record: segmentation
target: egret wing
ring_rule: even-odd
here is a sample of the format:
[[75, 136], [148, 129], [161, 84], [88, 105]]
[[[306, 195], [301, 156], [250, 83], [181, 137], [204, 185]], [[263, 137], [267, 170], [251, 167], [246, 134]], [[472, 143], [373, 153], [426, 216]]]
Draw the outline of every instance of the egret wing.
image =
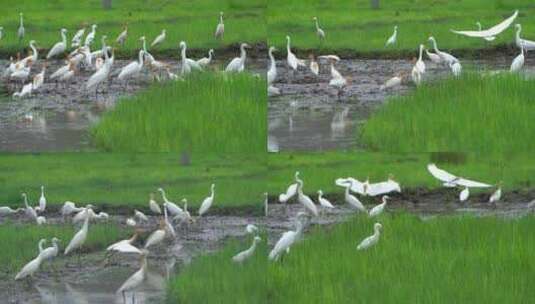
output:
[[499, 34], [509, 27], [513, 22], [517, 16], [518, 14], [518, 9], [514, 14], [500, 23], [486, 30], [480, 31], [462, 31], [450, 30], [454, 33], [471, 37], [481, 37], [479, 38], [495, 36]]

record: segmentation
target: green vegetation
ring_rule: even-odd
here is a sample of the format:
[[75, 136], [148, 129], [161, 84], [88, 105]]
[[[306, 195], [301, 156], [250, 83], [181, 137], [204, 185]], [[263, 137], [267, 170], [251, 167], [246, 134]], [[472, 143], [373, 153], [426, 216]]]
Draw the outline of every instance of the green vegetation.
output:
[[[535, 8], [530, 0], [462, 0], [457, 1], [381, 0], [381, 7], [378, 11], [370, 9], [370, 0], [312, 0], [308, 1], [296, 0], [274, 0], [269, 2], [266, 16], [268, 32], [268, 43], [285, 50], [285, 35], [292, 36], [292, 45], [297, 49], [316, 49], [321, 48], [323, 53], [336, 52], [341, 55], [345, 51], [349, 53], [382, 53], [395, 54], [410, 51], [416, 55], [419, 43], [426, 43], [430, 35], [436, 37], [440, 49], [478, 49], [511, 43], [515, 37], [512, 27], [500, 35], [490, 44], [483, 40], [452, 34], [449, 29], [477, 30], [476, 21], [480, 21], [484, 29], [493, 26], [514, 13], [517, 8], [521, 11], [516, 21], [522, 23], [525, 35], [535, 32], [535, 20], [528, 17], [535, 14]], [[392, 34], [394, 25], [399, 25], [398, 42], [395, 47], [385, 48], [385, 42]], [[316, 34], [313, 16], [318, 16], [321, 28], [326, 32], [326, 41], [321, 44]]]
[[206, 73], [198, 73], [184, 80], [161, 85], [157, 84], [134, 97], [124, 100], [113, 110], [105, 114], [101, 121], [92, 131], [96, 146], [105, 150], [125, 152], [176, 152], [187, 151], [207, 153], [266, 153], [266, 120], [267, 98], [264, 80], [245, 73], [233, 75]]
[[36, 205], [39, 195], [39, 185], [45, 185], [49, 205], [59, 205], [68, 200], [82, 204], [91, 203], [102, 208], [120, 207], [147, 208], [149, 194], [161, 186], [166, 189], [171, 200], [178, 202], [184, 197], [188, 199], [190, 205], [195, 209], [208, 194], [211, 182], [216, 183], [216, 196], [214, 208], [235, 207], [257, 207], [260, 211], [263, 201], [263, 192], [268, 191], [272, 197], [278, 195], [293, 181], [294, 171], [299, 170], [305, 183], [305, 191], [315, 196], [316, 190], [321, 189], [326, 193], [340, 192], [333, 182], [336, 178], [350, 176], [361, 179], [369, 176], [371, 181], [385, 180], [391, 172], [404, 188], [418, 187], [422, 186], [432, 188], [441, 187], [440, 183], [431, 177], [426, 170], [427, 163], [434, 162], [445, 169], [463, 176], [492, 183], [502, 180], [506, 191], [528, 189], [535, 184], [535, 164], [530, 154], [513, 154], [502, 156], [439, 153], [433, 154], [395, 154], [359, 152], [353, 153], [328, 152], [324, 153], [285, 153], [254, 156], [232, 154], [224, 156], [194, 155], [189, 165], [185, 165], [178, 154], [63, 153], [53, 154], [0, 154], [0, 171], [5, 173], [0, 176], [0, 205], [22, 206], [21, 192], [27, 192], [31, 203]]
[[[265, 41], [265, 0], [202, 0], [198, 1], [130, 0], [112, 1], [114, 7], [110, 10], [102, 10], [101, 1], [79, 1], [59, 0], [51, 1], [29, 0], [19, 0], [4, 6], [0, 12], [0, 25], [4, 27], [4, 36], [0, 42], [0, 51], [13, 54], [26, 46], [31, 39], [36, 40], [40, 48], [48, 49], [61, 39], [59, 31], [62, 27], [68, 29], [69, 46], [73, 36], [83, 23], [87, 24], [86, 35], [90, 30], [90, 26], [95, 22], [98, 26], [95, 46], [100, 47], [100, 36], [106, 34], [112, 43], [121, 31], [124, 23], [128, 23], [129, 35], [126, 45], [118, 49], [118, 54], [132, 56], [140, 47], [139, 37], [145, 35], [150, 43], [163, 29], [167, 29], [166, 40], [150, 52], [155, 55], [162, 53], [178, 56], [178, 43], [182, 40], [187, 41], [190, 48], [210, 48], [225, 47], [239, 42], [260, 43]], [[214, 34], [221, 10], [225, 13], [225, 36], [222, 44], [214, 39]], [[19, 25], [19, 12], [23, 12], [26, 35], [22, 45], [18, 42], [17, 31]]]
[[329, 229], [322, 227], [314, 228], [310, 236], [293, 247], [282, 263], [272, 263], [267, 260], [268, 248], [264, 245], [260, 247], [253, 258], [240, 267], [232, 263], [231, 256], [249, 245], [249, 240], [240, 243], [234, 242], [222, 251], [213, 255], [200, 258], [174, 278], [168, 286], [168, 303], [400, 303], [526, 303], [535, 297], [535, 290], [529, 286], [535, 278], [535, 260], [531, 257], [535, 247], [535, 239], [532, 232], [535, 227], [535, 218], [531, 216], [516, 220], [507, 220], [494, 218], [456, 217], [441, 217], [428, 221], [422, 221], [416, 216], [404, 214], [387, 214], [378, 219], [383, 224], [383, 232], [377, 246], [365, 251], [356, 251], [357, 244], [372, 233], [373, 221], [365, 217], [359, 217]]
[[[16, 274], [24, 264], [36, 257], [39, 252], [37, 246], [40, 239], [44, 238], [48, 240], [44, 247], [52, 246], [51, 239], [56, 236], [60, 240], [59, 247], [62, 255], [64, 249], [77, 231], [76, 227], [57, 225], [51, 225], [37, 226], [33, 223], [30, 225], [12, 224], [8, 222], [0, 225], [0, 238], [3, 248], [0, 252], [0, 260], [2, 260], [0, 267], [0, 277], [7, 276], [10, 278]], [[110, 244], [119, 239], [127, 235], [114, 224], [90, 224], [88, 238], [83, 248], [83, 252], [91, 252], [101, 250]]]
[[492, 77], [468, 74], [458, 79], [450, 79], [423, 86], [410, 95], [393, 98], [387, 105], [380, 109], [368, 120], [362, 132], [363, 143], [373, 150], [402, 152], [415, 151], [464, 151], [493, 152], [526, 152], [535, 150], [535, 142], [529, 140], [535, 133], [535, 105], [532, 101], [535, 93], [534, 81], [525, 80], [518, 76], [507, 74]]

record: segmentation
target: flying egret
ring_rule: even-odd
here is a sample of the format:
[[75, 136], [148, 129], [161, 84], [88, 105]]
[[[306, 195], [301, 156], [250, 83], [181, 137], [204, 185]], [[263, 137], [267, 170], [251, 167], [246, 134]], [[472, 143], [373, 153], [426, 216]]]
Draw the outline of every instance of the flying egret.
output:
[[160, 222], [159, 229], [158, 229], [151, 233], [151, 234], [147, 239], [145, 244], [144, 247], [146, 249], [157, 244], [161, 243], [164, 239], [166, 235], [166, 228], [165, 230], [166, 225], [164, 220], [162, 219]]
[[380, 90], [384, 90], [395, 87], [401, 85], [403, 78], [402, 74], [400, 73], [389, 79], [382, 85], [380, 86]]
[[153, 47], [161, 43], [165, 40], [166, 36], [166, 29], [163, 29], [160, 35], [159, 35], [155, 38], [151, 44], [151, 47]]
[[397, 35], [398, 27], [399, 26], [395, 25], [393, 34], [389, 37], [385, 44], [385, 47], [396, 44], [397, 40]]
[[302, 189], [304, 184], [302, 180], [297, 177], [296, 178], [296, 179], [298, 186], [297, 188], [298, 202], [301, 203], [304, 207], [306, 211], [315, 216], [318, 216], [318, 211], [316, 206], [312, 200], [311, 198], [304, 194]]
[[[496, 37], [494, 36], [486, 36], [488, 37], [483, 37], [485, 40], [489, 42], [495, 40]], [[477, 20], [476, 24], [478, 28], [478, 31], [482, 32], [482, 26], [480, 22], [478, 21]]]
[[197, 59], [197, 64], [204, 68], [205, 67], [209, 66], [210, 62], [211, 63], [214, 51], [213, 49], [210, 49], [208, 53], [208, 57], [204, 57], [198, 60]]
[[125, 43], [128, 35], [128, 27], [126, 23], [125, 25], [122, 32], [120, 33], [116, 39], [116, 43], [122, 46], [124, 46]]
[[459, 200], [460, 202], [464, 202], [469, 198], [470, 192], [469, 194], [469, 189], [468, 187], [464, 187], [464, 189], [460, 192], [459, 196]]
[[310, 54], [309, 57], [310, 64], [309, 65], [311, 71], [315, 76], [319, 75], [319, 66], [316, 60], [315, 59], [313, 54]]
[[91, 28], [92, 28], [90, 33], [86, 36], [84, 44], [86, 46], [90, 46], [93, 42], [95, 38], [97, 25], [95, 24], [93, 24]]
[[502, 194], [502, 184], [503, 183], [499, 182], [495, 191], [490, 197], [488, 202], [495, 205], [501, 198]]
[[211, 194], [209, 197], [205, 198], [200, 207], [198, 211], [198, 213], [199, 217], [206, 213], [213, 203], [214, 199], [215, 191], [214, 193], [215, 185], [216, 184], [212, 184], [211, 187]]
[[63, 28], [60, 32], [62, 40], [54, 45], [50, 50], [47, 55], [46, 58], [47, 60], [57, 55], [64, 53], [67, 47], [67, 40], [66, 36], [67, 30]]
[[257, 234], [258, 232], [258, 227], [256, 225], [252, 224], [248, 224], [245, 229], [248, 234]]
[[379, 223], [375, 223], [374, 226], [374, 231], [373, 235], [366, 238], [357, 246], [357, 250], [364, 250], [375, 245], [376, 245], [379, 240], [381, 231], [383, 226]]
[[90, 219], [89, 212], [90, 208], [86, 207], [85, 212], [85, 217], [84, 222], [82, 227], [74, 236], [69, 243], [64, 252], [64, 255], [67, 255], [77, 249], [81, 248], [87, 239], [88, 231], [89, 217]]
[[216, 28], [215, 33], [214, 35], [216, 39], [223, 39], [224, 31], [223, 13], [224, 12], [220, 12], [219, 21], [219, 22]]
[[367, 211], [365, 207], [356, 197], [351, 194], [350, 193], [349, 191], [351, 187], [351, 185], [350, 183], [346, 185], [346, 187], [344, 197], [345, 201], [353, 207], [357, 209], [359, 211], [367, 213]]
[[522, 28], [520, 24], [516, 24], [515, 27], [516, 27], [516, 31], [515, 42], [518, 48], [520, 48], [526, 50], [526, 51], [535, 50], [535, 41], [532, 41], [524, 39], [521, 38], [520, 35]]
[[314, 23], [315, 21], [316, 33], [317, 35], [320, 40], [321, 41], [325, 40], [325, 33], [319, 26], [319, 22], [317, 17], [313, 17]]
[[162, 213], [161, 209], [157, 202], [156, 202], [154, 198], [154, 194], [152, 193], [150, 193], [149, 206], [150, 209], [153, 213], [160, 214]]
[[237, 263], [241, 263], [248, 259], [253, 255], [257, 245], [261, 240], [261, 238], [257, 236], [255, 236], [252, 243], [251, 247], [239, 253], [232, 257], [233, 262]]
[[0, 216], [2, 216], [14, 214], [24, 210], [25, 209], [21, 208], [13, 209], [7, 206], [4, 206], [0, 207]]
[[233, 59], [231, 61], [227, 66], [225, 69], [226, 72], [240, 72], [244, 71], [245, 67], [246, 55], [246, 48], [247, 48], [251, 47], [246, 43], [242, 43], [240, 46], [240, 57], [236, 57]]
[[25, 265], [19, 272], [15, 277], [15, 280], [19, 280], [29, 276], [33, 278], [33, 274], [37, 272], [42, 262], [42, 257], [43, 256], [39, 255], [38, 256]]
[[136, 247], [132, 245], [136, 240], [138, 237], [138, 232], [135, 232], [132, 236], [131, 238], [119, 241], [107, 247], [106, 251], [113, 252], [113, 251], [123, 253], [135, 253], [140, 254], [141, 250]]
[[24, 38], [25, 33], [25, 29], [23, 23], [23, 14], [21, 11], [19, 14], [20, 19], [19, 27], [17, 32], [17, 36], [19, 40], [19, 42], [23, 40]]
[[286, 35], [287, 45], [287, 62], [289, 66], [293, 71], [297, 70], [299, 66], [306, 67], [306, 65], [304, 61], [297, 58], [295, 54], [291, 51], [291, 40], [290, 36]]
[[486, 30], [472, 31], [464, 31], [450, 30], [454, 33], [470, 37], [483, 38], [489, 41], [494, 40], [495, 37], [509, 27], [514, 21], [518, 14], [518, 9], [514, 14], [500, 23]]
[[334, 207], [330, 201], [323, 197], [323, 192], [322, 190], [318, 190], [318, 200], [323, 210], [328, 209], [334, 209]]
[[427, 40], [431, 41], [432, 44], [436, 54], [441, 57], [441, 62], [446, 64], [449, 65], [454, 64], [452, 63], [458, 62], [458, 59], [452, 55], [450, 54], [439, 50], [437, 46], [436, 39], [432, 36]]
[[273, 84], [276, 79], [277, 75], [276, 61], [274, 57], [273, 52], [277, 51], [278, 50], [274, 47], [272, 46], [269, 48], [268, 55], [270, 59], [270, 66], [267, 72], [267, 82], [268, 86], [272, 84]]
[[83, 27], [76, 32], [71, 41], [71, 47], [73, 48], [77, 48], [81, 46], [81, 41], [86, 29], [87, 28]]
[[427, 168], [431, 175], [442, 182], [444, 187], [453, 187], [457, 186], [473, 188], [487, 188], [491, 187], [491, 185], [484, 183], [479, 182], [470, 180], [460, 177], [454, 175], [442, 169], [438, 168], [435, 164], [431, 163], [432, 164], [428, 164]]
[[514, 58], [510, 67], [510, 72], [513, 73], [519, 72], [522, 68], [524, 64], [525, 58], [524, 52], [524, 48], [522, 47], [521, 47], [521, 52], [518, 56]]
[[126, 292], [132, 291], [132, 303], [135, 303], [135, 291], [143, 282], [147, 276], [147, 258], [148, 252], [145, 250], [143, 250], [140, 255], [140, 269], [130, 276], [121, 286], [116, 293], [122, 293], [124, 303], [126, 303]]
[[134, 61], [122, 68], [118, 76], [118, 79], [126, 81], [126, 85], [128, 85], [128, 79], [136, 77], [139, 74], [143, 67], [144, 59], [144, 51], [140, 49], [138, 57], [138, 61]]
[[137, 218], [142, 221], [147, 222], [149, 221], [148, 217], [143, 213], [140, 211], [136, 209], [134, 209], [134, 215], [135, 213], [134, 217]]
[[272, 261], [277, 261], [285, 251], [287, 255], [288, 254], [292, 245], [300, 239], [306, 224], [308, 221], [305, 213], [299, 213], [296, 220], [296, 229], [284, 232], [273, 248], [270, 252], [268, 258]]
[[389, 199], [389, 196], [385, 195], [382, 198], [382, 203], [373, 207], [369, 212], [369, 217], [374, 217], [378, 216], [383, 213], [383, 212], [386, 207], [387, 203], [387, 199]]

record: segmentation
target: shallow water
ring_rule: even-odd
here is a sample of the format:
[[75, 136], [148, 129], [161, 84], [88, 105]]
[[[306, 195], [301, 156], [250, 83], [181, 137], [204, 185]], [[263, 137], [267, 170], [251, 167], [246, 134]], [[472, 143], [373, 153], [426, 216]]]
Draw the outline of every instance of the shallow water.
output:
[[[302, 68], [296, 73], [289, 72], [285, 60], [276, 62], [278, 75], [274, 86], [281, 90], [281, 95], [269, 98], [268, 115], [269, 132], [268, 141], [268, 149], [273, 152], [284, 150], [324, 150], [359, 148], [358, 136], [359, 128], [375, 110], [382, 106], [388, 97], [406, 94], [415, 88], [409, 79], [413, 63], [408, 60], [341, 60], [336, 66], [342, 75], [351, 77], [350, 83], [344, 90], [339, 100], [335, 88], [329, 86], [330, 74], [329, 65], [321, 64], [319, 76], [313, 75], [308, 68]], [[508, 70], [512, 58], [501, 57], [492, 60], [461, 60], [464, 70]], [[426, 60], [426, 71], [423, 81], [435, 81], [451, 74], [449, 68], [439, 67]], [[401, 85], [384, 91], [380, 90], [380, 85], [400, 72], [407, 73]], [[535, 72], [535, 59], [528, 58], [525, 65], [525, 72], [531, 74]]]

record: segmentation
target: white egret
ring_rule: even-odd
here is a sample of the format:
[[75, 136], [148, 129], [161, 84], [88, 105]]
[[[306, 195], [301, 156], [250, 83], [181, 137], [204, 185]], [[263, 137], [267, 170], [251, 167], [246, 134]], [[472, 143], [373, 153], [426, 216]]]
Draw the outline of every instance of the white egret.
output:
[[332, 60], [339, 61], [341, 60], [339, 56], [332, 54], [328, 55], [322, 55], [318, 56], [318, 59]]
[[46, 59], [49, 59], [53, 57], [61, 54], [64, 53], [67, 47], [67, 40], [66, 36], [67, 30], [63, 28], [60, 32], [62, 40], [54, 45], [47, 54]]
[[122, 293], [123, 297], [124, 303], [126, 303], [125, 293], [131, 291], [132, 291], [132, 303], [135, 303], [135, 294], [134, 290], [138, 288], [147, 277], [147, 261], [146, 257], [148, 253], [146, 250], [142, 250], [140, 257], [140, 269], [137, 271], [126, 280], [117, 291], [116, 293]]
[[[114, 51], [112, 48], [112, 57], [108, 57], [107, 52], [107, 48], [103, 48], [104, 50], [105, 62], [102, 68], [101, 68], [93, 74], [91, 75], [86, 84], [86, 89], [88, 90], [92, 90], [90, 89], [95, 88], [95, 92], [99, 91], [98, 90], [98, 86], [103, 82], [108, 79], [109, 74], [114, 61]], [[104, 35], [102, 41], [104, 42]]]
[[[489, 42], [495, 40], [496, 37], [494, 36], [486, 36], [488, 37], [483, 37], [485, 40]], [[482, 31], [482, 26], [480, 22], [478, 22], [480, 21], [476, 22], [477, 28], [478, 26], [478, 31]]]
[[53, 237], [51, 241], [52, 242], [52, 246], [46, 248], [41, 251], [40, 250], [40, 254], [43, 262], [44, 261], [50, 260], [56, 257], [58, 257], [57, 256], [59, 252], [59, 247], [58, 245], [59, 239], [55, 237]]
[[425, 50], [426, 54], [431, 61], [436, 64], [441, 64], [442, 62], [442, 60], [440, 56], [434, 53], [428, 51], [427, 47]]
[[313, 17], [314, 22], [315, 20], [316, 33], [321, 42], [322, 41], [325, 39], [325, 33], [319, 26], [319, 22], [317, 17]]
[[490, 197], [489, 199], [489, 203], [495, 204], [501, 199], [502, 193], [502, 184], [503, 183], [499, 182], [495, 191]]
[[419, 49], [419, 56], [417, 61], [415, 65], [416, 69], [420, 72], [418, 73], [424, 74], [426, 69], [425, 64], [422, 57], [424, 48], [425, 48], [423, 44], [420, 44]]
[[91, 205], [87, 205], [90, 207], [84, 207], [82, 211], [78, 212], [72, 219], [72, 223], [75, 224], [76, 224], [85, 220], [86, 216], [87, 218], [88, 216], [90, 221], [94, 219], [96, 215], [92, 209], [92, 207]]
[[454, 175], [442, 169], [439, 169], [435, 164], [431, 163], [432, 164], [428, 164], [427, 168], [431, 175], [442, 182], [443, 182], [443, 186], [448, 187], [453, 187], [457, 186], [473, 188], [487, 188], [491, 187], [491, 185], [484, 183], [479, 182], [470, 180], [460, 177]]
[[197, 59], [197, 64], [204, 68], [205, 67], [209, 66], [210, 62], [211, 63], [214, 51], [213, 49], [210, 49], [208, 53], [208, 57], [204, 57], [198, 60]]
[[394, 26], [394, 30], [393, 34], [389, 37], [385, 44], [385, 47], [396, 44], [397, 40], [397, 36], [398, 26], [396, 26], [398, 25]]
[[25, 265], [19, 272], [15, 277], [15, 280], [19, 280], [29, 276], [33, 278], [33, 274], [37, 272], [42, 262], [42, 257], [43, 256], [39, 255], [38, 256]]
[[277, 51], [278, 50], [274, 47], [272, 46], [269, 48], [268, 55], [270, 59], [270, 66], [267, 72], [267, 82], [268, 86], [272, 84], [276, 80], [277, 74], [276, 61], [274, 57], [273, 52]]
[[90, 218], [89, 214], [89, 210], [91, 210], [92, 209], [86, 207], [85, 212], [85, 219], [82, 227], [73, 237], [66, 248], [63, 255], [67, 255], [77, 249], [81, 248], [84, 244], [87, 238], [88, 232], [89, 218]]
[[95, 24], [93, 24], [91, 28], [92, 28], [90, 33], [86, 36], [84, 44], [86, 46], [90, 46], [93, 42], [95, 38], [97, 25]]
[[26, 216], [30, 217], [32, 220], [36, 220], [37, 218], [37, 214], [34, 208], [30, 206], [27, 199], [27, 195], [26, 193], [22, 193], [22, 195], [24, 202], [25, 208], [25, 212]]
[[522, 47], [521, 47], [521, 52], [518, 56], [514, 58], [510, 67], [510, 72], [513, 73], [519, 72], [522, 68], [524, 64], [525, 58], [524, 52], [524, 48]]
[[41, 87], [44, 83], [44, 81], [46, 73], [47, 62], [44, 62], [43, 65], [41, 72], [35, 75], [32, 80], [32, 90], [36, 90]]
[[18, 98], [22, 98], [28, 95], [30, 95], [30, 97], [33, 90], [33, 83], [31, 82], [23, 86], [20, 92], [17, 92], [13, 93], [13, 98], [18, 97]]
[[320, 204], [323, 209], [334, 209], [334, 207], [330, 201], [323, 197], [323, 193], [322, 190], [318, 190], [318, 200]]
[[59, 68], [53, 73], [51, 74], [50, 78], [51, 80], [58, 79], [62, 76], [69, 71], [70, 67], [72, 64], [70, 60], [66, 60], [65, 63], [67, 63], [63, 66]]
[[264, 202], [264, 216], [268, 216], [269, 208], [269, 199], [268, 194], [266, 191], [264, 194], [265, 197]]
[[302, 216], [307, 214], [301, 213], [297, 216], [296, 229], [295, 231], [292, 230], [284, 232], [281, 237], [277, 242], [274, 247], [270, 252], [268, 258], [273, 261], [277, 261], [284, 252], [289, 253], [292, 245], [301, 238], [302, 233], [305, 227], [306, 220], [301, 220]]
[[81, 41], [86, 29], [87, 28], [83, 27], [76, 32], [71, 41], [71, 47], [73, 48], [77, 48], [81, 46]]
[[45, 244], [47, 240], [43, 238], [44, 239], [40, 239], [38, 243], [38, 247], [39, 253], [40, 254], [43, 252], [44, 248], [44, 244]]
[[127, 226], [135, 227], [137, 225], [136, 221], [132, 218], [127, 218], [126, 223]]
[[449, 65], [452, 72], [455, 77], [459, 77], [460, 76], [462, 71], [462, 67], [460, 63], [461, 62], [455, 61], [457, 62], [450, 62], [450, 64]]
[[22, 66], [26, 66], [29, 61], [33, 61], [31, 62], [33, 63], [37, 62], [38, 58], [38, 51], [35, 44], [36, 44], [35, 40], [31, 40], [29, 43], [29, 47], [31, 48], [32, 52], [32, 54], [19, 61], [19, 62]]
[[30, 74], [31, 70], [31, 68], [32, 60], [28, 60], [28, 65], [17, 70], [12, 73], [11, 72], [10, 79], [16, 80], [18, 80], [22, 83], [24, 83], [28, 78]]
[[514, 14], [505, 20], [498, 24], [486, 30], [472, 31], [464, 31], [450, 30], [454, 33], [470, 37], [483, 38], [489, 41], [494, 40], [495, 37], [509, 27], [514, 21], [518, 14], [518, 9]]
[[374, 231], [373, 235], [366, 238], [357, 246], [357, 250], [364, 250], [375, 245], [379, 241], [380, 235], [382, 229], [382, 225], [379, 223], [375, 223], [374, 226]]
[[46, 218], [43, 216], [38, 216], [37, 218], [36, 216], [36, 221], [37, 225], [42, 225], [46, 224]]
[[261, 240], [261, 238], [257, 236], [255, 236], [252, 243], [251, 247], [239, 253], [232, 257], [233, 262], [237, 263], [241, 263], [248, 259], [253, 255], [257, 245]]
[[344, 88], [348, 83], [348, 81], [351, 79], [343, 77], [334, 66], [334, 60], [331, 60], [330, 69], [331, 67], [331, 78], [329, 82], [329, 85], [334, 87], [337, 88], [337, 96], [339, 100], [340, 98]]
[[190, 73], [193, 69], [198, 70], [202, 70], [202, 67], [194, 60], [187, 58], [186, 52], [187, 50], [187, 45], [185, 41], [181, 41], [179, 44], [181, 51], [181, 73], [182, 75], [186, 75]]
[[0, 216], [2, 216], [14, 214], [24, 210], [25, 209], [21, 208], [13, 209], [7, 206], [4, 206], [0, 207]]
[[403, 80], [402, 74], [399, 74], [387, 80], [384, 84], [380, 86], [380, 90], [384, 90], [398, 86], [402, 83], [402, 78]]
[[149, 219], [148, 218], [145, 214], [140, 211], [136, 209], [134, 211], [134, 217], [137, 218], [142, 221], [147, 222], [148, 222]]
[[149, 206], [150, 209], [153, 213], [160, 214], [162, 213], [161, 209], [157, 202], [156, 202], [154, 198], [154, 194], [152, 193], [150, 193]]
[[268, 96], [277, 96], [281, 94], [281, 93], [280, 89], [272, 85], [268, 85], [267, 90]]
[[163, 29], [160, 35], [159, 35], [155, 38], [151, 44], [151, 47], [157, 46], [156, 45], [161, 43], [165, 40], [166, 36], [166, 31], [167, 30]]
[[76, 207], [74, 203], [70, 201], [66, 201], [63, 206], [62, 205], [61, 212], [62, 216], [65, 216], [82, 211], [85, 208], [80, 207]]
[[158, 190], [161, 194], [164, 201], [163, 207], [171, 213], [171, 215], [175, 215], [180, 214], [183, 212], [182, 208], [181, 208], [176, 204], [172, 202], [167, 199], [165, 191], [164, 192], [163, 188], [158, 188]]
[[438, 49], [436, 41], [434, 37], [432, 35], [428, 40], [432, 42], [435, 53], [441, 58], [441, 62], [446, 64], [449, 65], [454, 64], [452, 63], [458, 62], [458, 59], [452, 55], [448, 53], [441, 51]]
[[387, 203], [387, 199], [389, 199], [390, 198], [386, 195], [385, 194], [382, 198], [382, 203], [373, 207], [369, 212], [369, 217], [374, 217], [378, 216], [383, 213], [383, 212], [386, 207]]
[[291, 51], [291, 40], [290, 36], [286, 36], [287, 44], [287, 62], [289, 66], [293, 71], [297, 70], [299, 66], [306, 67], [306, 65], [304, 61], [297, 58], [295, 54]]
[[139, 74], [143, 67], [144, 57], [144, 51], [140, 49], [138, 57], [138, 61], [134, 61], [122, 68], [118, 76], [118, 79], [126, 81], [126, 84], [128, 84], [127, 80], [136, 76]]
[[415, 84], [417, 86], [419, 86], [421, 84], [422, 74], [418, 69], [416, 65], [412, 68], [411, 72], [411, 76], [412, 80]]
[[176, 232], [168, 217], [167, 208], [164, 208], [164, 221], [165, 233], [166, 231], [165, 237], [170, 237], [174, 239], [176, 236]]
[[246, 55], [246, 48], [249, 48], [249, 45], [246, 43], [242, 43], [240, 46], [240, 57], [236, 57], [233, 59], [231, 61], [227, 66], [225, 69], [226, 72], [240, 72], [244, 71], [245, 67]]
[[128, 27], [126, 23], [125, 25], [122, 32], [120, 33], [116, 39], [116, 43], [122, 46], [124, 46], [125, 43], [128, 35]]
[[219, 22], [216, 28], [215, 33], [214, 35], [216, 39], [223, 39], [224, 33], [224, 27], [223, 16], [223, 12], [220, 12], [219, 21]]
[[245, 229], [248, 234], [257, 234], [258, 232], [258, 227], [256, 225], [252, 224], [248, 224]]
[[157, 244], [161, 243], [164, 239], [166, 235], [166, 224], [164, 220], [160, 221], [159, 229], [158, 229], [151, 233], [151, 234], [147, 239], [145, 244], [144, 247], [146, 249]]
[[17, 32], [17, 36], [19, 40], [19, 42], [24, 39], [25, 31], [25, 29], [23, 23], [23, 12], [19, 13], [20, 20], [19, 27]]
[[515, 42], [518, 48], [520, 48], [526, 50], [526, 51], [535, 50], [535, 41], [532, 41], [524, 39], [521, 38], [520, 35], [522, 28], [520, 24], [516, 24], [515, 27], [516, 27], [516, 31]]
[[187, 209], [187, 201], [184, 197], [182, 200], [182, 202], [184, 207], [180, 212], [176, 212], [173, 218], [173, 220], [178, 220], [182, 222], [187, 221], [191, 221], [193, 220], [188, 210]]
[[114, 251], [124, 253], [135, 253], [140, 254], [141, 250], [136, 247], [132, 245], [136, 240], [138, 237], [138, 232], [135, 232], [132, 236], [131, 238], [124, 240], [119, 241], [107, 247], [106, 251], [110, 251], [112, 252]]
[[401, 189], [399, 183], [398, 183], [394, 180], [394, 176], [391, 174], [389, 174], [387, 181], [380, 182], [376, 183], [367, 184], [366, 187], [366, 195], [372, 196], [376, 196], [385, 194], [393, 192], [401, 192]]
[[459, 196], [459, 200], [460, 202], [464, 202], [468, 199], [470, 194], [469, 192], [469, 188], [467, 187], [466, 187], [460, 192]]
[[198, 211], [198, 213], [199, 217], [206, 213], [209, 209], [213, 203], [214, 199], [215, 191], [215, 184], [212, 184], [211, 187], [211, 194], [209, 197], [205, 198], [200, 207]]
[[315, 216], [318, 216], [318, 211], [316, 206], [312, 200], [311, 198], [304, 194], [302, 189], [304, 184], [302, 180], [301, 179], [297, 179], [298, 186], [297, 189], [298, 198], [298, 202], [301, 203], [308, 212]]
[[367, 211], [365, 207], [356, 197], [351, 194], [350, 193], [349, 191], [351, 187], [351, 184], [347, 184], [346, 187], [344, 197], [345, 201], [353, 207], [355, 208], [359, 211], [367, 213]]
[[313, 54], [310, 54], [309, 57], [309, 62], [310, 62], [309, 66], [312, 73], [317, 76], [318, 74], [319, 76], [319, 66], [316, 60], [315, 59]]

